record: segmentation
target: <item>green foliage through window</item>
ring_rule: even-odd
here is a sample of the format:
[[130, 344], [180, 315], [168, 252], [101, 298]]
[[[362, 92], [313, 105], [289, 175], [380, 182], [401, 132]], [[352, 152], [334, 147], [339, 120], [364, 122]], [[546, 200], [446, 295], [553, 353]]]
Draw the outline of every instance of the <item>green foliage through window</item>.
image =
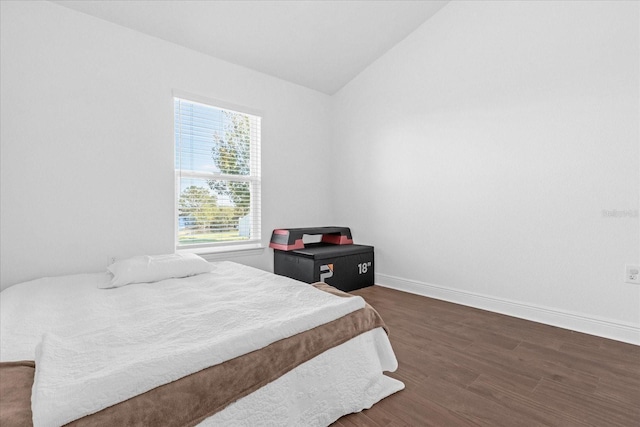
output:
[[256, 240], [260, 238], [260, 174], [259, 161], [260, 121], [259, 117], [175, 98], [176, 175], [178, 192], [177, 209], [178, 215], [177, 240], [178, 246], [210, 244], [223, 242]]

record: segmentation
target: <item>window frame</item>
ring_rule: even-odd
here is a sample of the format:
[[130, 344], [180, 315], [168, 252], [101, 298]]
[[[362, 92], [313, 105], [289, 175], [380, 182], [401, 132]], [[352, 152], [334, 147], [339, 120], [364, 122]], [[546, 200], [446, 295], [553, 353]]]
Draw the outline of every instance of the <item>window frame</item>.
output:
[[[261, 198], [262, 188], [261, 152], [262, 138], [262, 121], [264, 114], [256, 109], [173, 89], [172, 94], [173, 130], [174, 200], [174, 244], [176, 252], [187, 252], [201, 254], [211, 254], [243, 251], [263, 251], [261, 214], [262, 202]], [[257, 117], [257, 131], [251, 133], [250, 148], [251, 166], [249, 175], [233, 175], [220, 173], [184, 170], [176, 167], [176, 153], [178, 149], [176, 138], [175, 103], [176, 99], [217, 109]], [[184, 245], [179, 243], [179, 212], [180, 184], [181, 178], [195, 178], [225, 180], [249, 182], [250, 194], [250, 209], [251, 221], [250, 238], [246, 240], [235, 240]], [[254, 142], [254, 135], [258, 140]]]

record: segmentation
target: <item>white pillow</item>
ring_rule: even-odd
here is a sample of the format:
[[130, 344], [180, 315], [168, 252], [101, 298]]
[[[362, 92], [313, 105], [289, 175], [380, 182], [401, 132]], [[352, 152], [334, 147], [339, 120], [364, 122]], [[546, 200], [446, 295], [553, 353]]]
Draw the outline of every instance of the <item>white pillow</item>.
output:
[[176, 254], [150, 256], [138, 256], [116, 262], [107, 267], [108, 271], [113, 275], [112, 281], [99, 285], [100, 288], [112, 288], [119, 287], [134, 283], [142, 283], [155, 282], [171, 278], [180, 278], [210, 272], [212, 269], [212, 265], [198, 255], [190, 253]]

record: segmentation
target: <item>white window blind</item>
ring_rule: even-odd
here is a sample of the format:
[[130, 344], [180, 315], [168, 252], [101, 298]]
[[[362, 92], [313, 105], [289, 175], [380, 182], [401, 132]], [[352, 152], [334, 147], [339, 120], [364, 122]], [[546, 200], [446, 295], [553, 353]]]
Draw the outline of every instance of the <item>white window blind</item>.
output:
[[175, 151], [177, 231], [176, 240], [178, 249], [218, 246], [219, 247], [260, 242], [261, 234], [260, 218], [261, 192], [260, 155], [261, 117], [179, 98], [174, 98]]

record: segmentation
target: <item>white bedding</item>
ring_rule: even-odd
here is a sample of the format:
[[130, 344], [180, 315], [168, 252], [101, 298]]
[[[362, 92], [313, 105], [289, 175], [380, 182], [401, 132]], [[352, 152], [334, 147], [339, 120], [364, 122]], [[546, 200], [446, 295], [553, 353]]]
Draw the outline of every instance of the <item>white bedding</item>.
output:
[[[338, 298], [296, 281], [230, 262], [215, 263], [212, 273], [181, 279], [173, 279], [151, 284], [138, 284], [112, 290], [97, 289], [98, 284], [111, 278], [106, 274], [81, 275], [42, 279], [12, 287], [0, 293], [0, 360], [36, 360], [37, 369], [32, 399], [35, 425], [58, 425], [99, 410], [157, 386], [327, 322], [362, 307], [364, 303], [361, 298]], [[357, 338], [369, 342], [351, 349], [358, 341], [353, 340], [306, 363], [260, 390], [242, 399], [204, 422], [213, 425], [256, 425], [255, 414], [262, 414], [258, 425], [322, 425], [333, 421], [343, 414], [359, 410], [402, 388], [402, 383], [380, 375], [383, 370], [394, 370], [397, 365], [385, 334], [372, 331]], [[328, 384], [326, 370], [341, 357], [351, 361], [358, 378], [369, 378], [359, 386], [345, 386], [345, 394], [358, 395], [344, 401], [349, 410], [318, 407], [322, 399], [312, 399], [310, 395]], [[290, 398], [291, 384], [278, 391], [279, 385], [293, 381], [299, 375], [298, 384], [302, 397], [283, 411], [260, 410], [278, 392], [281, 400], [295, 402], [300, 396]], [[344, 357], [365, 350], [366, 365], [359, 366], [354, 357]], [[312, 303], [319, 308], [311, 312], [307, 308]], [[324, 367], [320, 376], [316, 364]], [[41, 349], [36, 356], [35, 349], [39, 343]], [[299, 411], [306, 406], [310, 413]]]
[[199, 427], [245, 427], [268, 426], [315, 427], [326, 426], [346, 414], [357, 412], [370, 407], [382, 399], [404, 388], [404, 383], [381, 374], [385, 371], [394, 371], [398, 366], [385, 331], [381, 328], [377, 328], [329, 350], [238, 401], [204, 421]]

